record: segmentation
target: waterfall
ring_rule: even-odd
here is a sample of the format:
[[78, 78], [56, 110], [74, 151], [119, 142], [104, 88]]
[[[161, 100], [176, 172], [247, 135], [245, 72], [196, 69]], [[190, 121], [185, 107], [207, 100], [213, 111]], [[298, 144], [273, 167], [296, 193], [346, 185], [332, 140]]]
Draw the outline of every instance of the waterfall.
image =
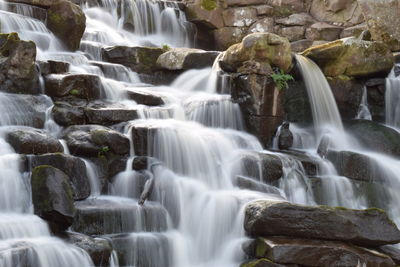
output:
[[359, 119], [372, 120], [372, 117], [370, 111], [368, 107], [368, 102], [367, 89], [365, 85], [363, 88], [363, 92], [361, 101], [358, 113], [356, 118]]
[[400, 104], [399, 106], [400, 99], [400, 76], [396, 76], [395, 71], [395, 66], [386, 79], [385, 103], [385, 110], [386, 122], [387, 124], [396, 128], [400, 128]]

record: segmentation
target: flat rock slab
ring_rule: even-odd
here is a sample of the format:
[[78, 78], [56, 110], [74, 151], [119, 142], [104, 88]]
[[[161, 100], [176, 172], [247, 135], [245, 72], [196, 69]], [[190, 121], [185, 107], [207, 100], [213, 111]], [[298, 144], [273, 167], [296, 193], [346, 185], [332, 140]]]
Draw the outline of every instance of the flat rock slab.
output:
[[245, 229], [250, 236], [265, 236], [277, 235], [308, 238], [346, 241], [356, 244], [370, 246], [377, 246], [387, 244], [394, 244], [400, 242], [400, 232], [395, 224], [390, 220], [385, 212], [378, 209], [356, 210], [341, 208], [335, 208], [324, 206], [307, 206], [275, 201], [265, 200], [259, 200], [250, 203], [246, 208], [245, 217]]
[[384, 267], [395, 266], [393, 260], [387, 255], [372, 250], [359, 247], [341, 242], [304, 239], [298, 239], [282, 237], [273, 237], [269, 238], [260, 238], [255, 241], [255, 257], [265, 257], [276, 263], [283, 264], [298, 264], [302, 266], [377, 266]]
[[159, 56], [157, 60], [157, 64], [160, 68], [170, 70], [178, 70], [199, 69], [208, 67], [212, 66], [215, 60], [220, 53], [216, 51], [206, 51], [198, 49], [186, 48], [175, 48], [166, 52]]

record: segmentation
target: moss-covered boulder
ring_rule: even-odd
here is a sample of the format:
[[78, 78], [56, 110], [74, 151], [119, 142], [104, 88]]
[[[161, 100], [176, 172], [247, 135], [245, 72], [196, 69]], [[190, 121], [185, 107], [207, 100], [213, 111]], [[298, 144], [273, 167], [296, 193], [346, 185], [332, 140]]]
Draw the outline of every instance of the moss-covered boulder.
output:
[[374, 209], [360, 210], [354, 210], [343, 208], [335, 208], [324, 206], [307, 206], [294, 204], [287, 202], [282, 202], [266, 200], [258, 200], [248, 204], [246, 208], [244, 225], [247, 233], [251, 236], [269, 236], [278, 235], [295, 237], [345, 241], [360, 245], [373, 246], [377, 246], [385, 244], [394, 244], [400, 242], [400, 232], [397, 227], [389, 218], [383, 210]]
[[330, 76], [333, 77], [341, 75], [354, 76], [369, 76], [378, 74], [387, 75], [393, 67], [394, 61], [393, 55], [388, 47], [384, 43], [367, 41], [361, 40], [353, 37], [353, 38], [342, 39], [332, 42], [312, 47], [304, 51], [302, 54], [314, 60], [321, 68], [326, 76]]
[[366, 21], [373, 40], [380, 41], [384, 42], [390, 47], [392, 51], [400, 51], [400, 29], [398, 26], [400, 23], [400, 0], [388, 0], [384, 1], [368, 0], [358, 0], [358, 2], [361, 7], [362, 12]]
[[31, 178], [32, 198], [35, 214], [36, 214], [48, 222], [53, 232], [59, 232], [67, 229], [72, 223], [74, 216], [75, 210], [72, 189], [69, 183], [68, 176], [63, 172], [53, 167], [46, 165], [42, 165], [33, 169]]
[[158, 57], [166, 51], [164, 49], [155, 47], [141, 47], [113, 46], [104, 48], [102, 52], [104, 60], [111, 63], [121, 64], [128, 67], [137, 72], [150, 74], [158, 69], [157, 62]]
[[65, 0], [61, 0], [51, 6], [47, 11], [47, 26], [57, 37], [61, 39], [67, 48], [73, 51], [77, 50], [80, 46], [80, 42], [86, 27], [86, 19], [85, 15], [79, 6], [69, 1]]
[[187, 5], [185, 12], [187, 17], [189, 21], [202, 25], [204, 27], [211, 29], [215, 29], [222, 28], [224, 25], [222, 14], [223, 9], [218, 5], [218, 0], [196, 0]]
[[35, 65], [36, 53], [36, 46], [33, 42], [20, 40], [17, 33], [11, 33], [7, 34], [0, 34], [0, 91], [10, 92], [10, 93], [33, 94], [40, 94], [40, 87], [38, 81], [38, 73]]
[[279, 36], [271, 33], [254, 33], [246, 36], [241, 43], [233, 45], [226, 51], [222, 57], [220, 64], [223, 69], [227, 71], [236, 72], [245, 62], [252, 61], [271, 65], [279, 68], [285, 71], [288, 71], [292, 65], [291, 47], [288, 39]]

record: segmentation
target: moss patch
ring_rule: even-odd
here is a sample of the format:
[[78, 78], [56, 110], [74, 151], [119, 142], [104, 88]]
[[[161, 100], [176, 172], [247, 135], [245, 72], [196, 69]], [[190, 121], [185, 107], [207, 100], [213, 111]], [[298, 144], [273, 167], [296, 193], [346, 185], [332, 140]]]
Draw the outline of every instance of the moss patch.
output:
[[201, 5], [202, 8], [206, 10], [211, 11], [217, 8], [217, 1], [215, 0], [202, 0]]

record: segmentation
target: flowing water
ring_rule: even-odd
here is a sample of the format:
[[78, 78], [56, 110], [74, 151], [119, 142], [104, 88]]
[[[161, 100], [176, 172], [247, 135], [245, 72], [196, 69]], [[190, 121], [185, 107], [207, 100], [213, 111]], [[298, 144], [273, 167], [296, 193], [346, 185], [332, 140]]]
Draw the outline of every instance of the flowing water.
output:
[[[76, 203], [79, 218], [84, 222], [85, 214], [95, 211], [102, 236], [111, 241], [114, 247], [109, 266], [180, 267], [237, 266], [245, 259], [240, 245], [247, 240], [243, 227], [245, 205], [250, 201], [261, 198], [284, 200], [311, 205], [322, 204], [361, 208], [373, 205], [367, 195], [359, 194], [358, 185], [345, 177], [339, 176], [331, 163], [317, 155], [316, 149], [321, 139], [326, 136], [332, 139], [331, 146], [336, 149], [352, 150], [369, 156], [383, 176], [388, 186], [378, 193], [387, 195], [381, 204], [398, 223], [400, 216], [393, 207], [400, 201], [397, 196], [399, 165], [397, 160], [364, 150], [345, 133], [335, 101], [326, 79], [315, 63], [301, 56], [296, 57], [305, 80], [314, 118], [314, 128], [307, 130], [291, 123], [290, 128], [294, 134], [294, 146], [316, 162], [317, 172], [311, 175], [298, 158], [286, 153], [265, 151], [255, 137], [246, 133], [239, 105], [231, 101], [228, 75], [219, 79], [220, 68], [217, 59], [213, 67], [200, 70], [190, 70], [182, 74], [170, 85], [153, 87], [142, 83], [138, 74], [121, 65], [103, 62], [102, 48], [116, 45], [135, 46], [140, 45], [189, 47], [194, 45], [195, 28], [187, 21], [178, 3], [173, 2], [140, 0], [130, 1], [103, 0], [80, 2], [87, 18], [87, 25], [79, 52], [67, 52], [58, 40], [45, 26], [45, 12], [41, 9], [19, 4], [0, 3], [0, 26], [2, 32], [17, 31], [22, 39], [36, 41], [39, 60], [57, 60], [70, 63], [70, 72], [99, 75], [104, 94], [103, 98], [111, 107], [137, 111], [140, 118], [115, 127], [130, 139], [131, 150], [125, 169], [113, 177], [108, 188], [102, 188], [98, 166], [89, 159], [84, 160], [91, 187], [91, 197]], [[50, 235], [47, 223], [33, 213], [30, 188], [30, 173], [20, 170], [21, 159], [5, 140], [5, 134], [11, 125], [40, 127], [57, 138], [62, 129], [51, 117], [52, 100], [44, 95], [35, 96], [0, 93], [0, 168], [0, 266], [18, 266], [26, 261], [33, 267], [93, 266], [87, 252]], [[279, 158], [283, 166], [283, 176], [279, 183], [268, 187], [259, 181], [263, 180], [259, 156], [252, 156], [257, 164], [250, 176], [243, 159], [256, 152], [270, 154]], [[150, 108], [128, 99], [129, 91], [145, 93], [161, 97], [166, 104]], [[137, 171], [132, 168], [132, 162], [140, 154], [151, 156], [147, 170]], [[92, 234], [92, 226], [75, 219], [72, 230]], [[240, 177], [252, 182], [256, 191], [240, 188], [238, 182]], [[137, 204], [145, 187], [153, 189], [143, 205]], [[145, 138], [139, 145], [132, 135], [137, 131], [146, 131]]]
[[387, 124], [396, 128], [400, 128], [400, 104], [399, 106], [400, 100], [400, 75], [396, 75], [394, 67], [393, 69], [387, 78], [386, 81], [385, 102], [386, 106], [385, 115]]

